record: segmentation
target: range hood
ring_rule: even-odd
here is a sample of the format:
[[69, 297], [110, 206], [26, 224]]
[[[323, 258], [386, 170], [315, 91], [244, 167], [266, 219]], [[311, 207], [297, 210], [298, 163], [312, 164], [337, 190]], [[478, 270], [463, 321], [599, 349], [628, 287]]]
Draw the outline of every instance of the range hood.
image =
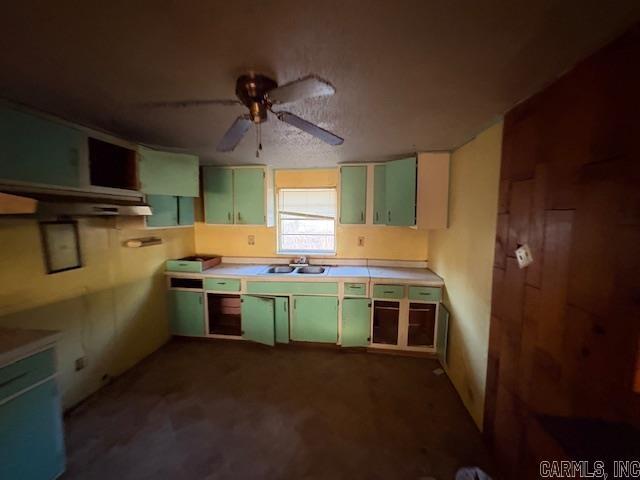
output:
[[27, 215], [34, 215], [38, 217], [65, 216], [73, 217], [80, 216], [147, 216], [152, 214], [152, 210], [143, 200], [142, 194], [132, 194], [121, 195], [109, 193], [67, 190], [12, 186], [8, 188], [3, 184], [0, 188], [5, 192], [0, 192], [0, 214]]

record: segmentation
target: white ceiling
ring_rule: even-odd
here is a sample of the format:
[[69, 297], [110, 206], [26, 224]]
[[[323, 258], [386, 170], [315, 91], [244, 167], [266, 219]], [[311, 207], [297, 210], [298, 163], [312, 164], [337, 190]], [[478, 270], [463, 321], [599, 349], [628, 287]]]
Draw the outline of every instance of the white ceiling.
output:
[[[209, 0], [49, 1], [22, 0], [5, 3], [0, 20], [0, 96], [136, 141], [183, 148], [201, 155], [204, 163], [261, 163], [292, 167], [324, 166], [346, 161], [380, 160], [413, 151], [452, 149], [466, 142], [517, 102], [528, 97], [579, 60], [624, 31], [640, 17], [640, 3], [636, 0], [597, 1], [585, 0], [455, 0], [439, 1], [417, 0], [341, 0], [213, 1]], [[263, 126], [264, 151], [259, 161], [255, 157], [255, 137], [251, 131], [233, 154], [216, 154], [214, 146], [243, 107], [210, 107], [170, 110], [151, 110], [138, 107], [141, 102], [187, 99], [233, 98], [235, 78], [249, 69], [270, 74], [281, 84], [313, 72], [329, 80], [338, 89], [334, 97], [311, 99], [293, 105], [289, 110], [346, 138], [342, 146], [332, 147], [273, 119]]]

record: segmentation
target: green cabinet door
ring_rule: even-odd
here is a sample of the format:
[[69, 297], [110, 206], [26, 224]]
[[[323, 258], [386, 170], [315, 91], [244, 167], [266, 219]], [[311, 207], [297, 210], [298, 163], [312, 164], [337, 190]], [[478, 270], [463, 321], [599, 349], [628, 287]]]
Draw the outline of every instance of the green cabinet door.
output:
[[265, 224], [265, 194], [264, 187], [265, 176], [263, 168], [240, 168], [234, 170], [233, 175], [234, 206], [235, 212], [235, 224], [241, 224], [260, 225]]
[[450, 316], [449, 312], [441, 302], [438, 306], [438, 312], [436, 332], [436, 350], [439, 361], [443, 366], [447, 366], [448, 329], [449, 317]]
[[342, 311], [342, 332], [341, 345], [344, 347], [365, 347], [369, 345], [370, 329], [371, 307], [371, 299], [365, 299], [347, 298], [343, 300]]
[[172, 290], [170, 292], [171, 307], [170, 330], [172, 334], [186, 336], [204, 336], [205, 332], [204, 319], [203, 293], [199, 292]]
[[293, 296], [293, 315], [291, 329], [291, 339], [295, 341], [303, 341], [333, 343], [337, 342], [338, 299], [334, 297], [310, 296]]
[[87, 142], [86, 135], [78, 130], [29, 114], [8, 108], [0, 108], [0, 178], [5, 179], [59, 186], [81, 187], [80, 168], [80, 156], [87, 151]]
[[367, 179], [367, 166], [345, 166], [340, 168], [340, 180], [341, 184], [340, 193], [340, 223], [345, 224], [364, 224], [366, 221], [366, 201]]
[[263, 297], [243, 295], [241, 302], [241, 311], [242, 333], [244, 339], [272, 346], [275, 344], [275, 299], [271, 297]]
[[178, 207], [178, 225], [193, 225], [195, 220], [194, 205], [194, 197], [177, 197]]
[[289, 343], [289, 297], [275, 297], [275, 311], [276, 333], [276, 342], [281, 343]]
[[374, 205], [373, 224], [386, 224], [386, 194], [385, 196], [386, 188], [385, 172], [386, 168], [385, 165], [376, 165], [374, 168]]
[[233, 170], [225, 167], [203, 167], [203, 182], [204, 204], [205, 222], [209, 224], [230, 224], [234, 223], [233, 201]]
[[138, 171], [141, 191], [147, 194], [182, 196], [195, 197], [199, 196], [199, 161], [198, 156], [153, 150], [140, 147], [139, 152], [139, 167]]
[[64, 470], [65, 459], [62, 424], [62, 411], [55, 381], [52, 379], [0, 405], [0, 479], [14, 479], [33, 480], [57, 478]]
[[416, 157], [387, 162], [385, 170], [385, 200], [387, 208], [387, 212], [386, 225], [409, 226], [415, 225], [416, 219]]
[[147, 202], [152, 210], [152, 215], [146, 217], [147, 221], [147, 226], [152, 227], [159, 227], [174, 226], [178, 225], [178, 203], [175, 196], [163, 195], [147, 195]]

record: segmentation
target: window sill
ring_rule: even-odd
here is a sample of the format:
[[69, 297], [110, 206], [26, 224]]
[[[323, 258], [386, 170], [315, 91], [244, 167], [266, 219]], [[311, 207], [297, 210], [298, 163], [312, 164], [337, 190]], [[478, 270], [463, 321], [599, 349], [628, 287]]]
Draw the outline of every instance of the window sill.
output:
[[318, 257], [335, 257], [337, 252], [323, 251], [291, 251], [277, 251], [275, 255], [284, 256], [297, 256]]

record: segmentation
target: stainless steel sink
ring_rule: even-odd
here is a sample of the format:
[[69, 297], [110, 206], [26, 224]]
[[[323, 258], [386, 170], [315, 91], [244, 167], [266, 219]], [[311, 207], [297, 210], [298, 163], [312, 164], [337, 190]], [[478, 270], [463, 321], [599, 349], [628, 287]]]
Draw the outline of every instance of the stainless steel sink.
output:
[[325, 267], [319, 266], [304, 266], [306, 267], [302, 267], [298, 268], [296, 273], [303, 274], [323, 274], [325, 271]]
[[286, 266], [273, 266], [269, 268], [268, 267], [267, 273], [272, 274], [286, 274], [291, 273], [294, 271], [294, 267]]

